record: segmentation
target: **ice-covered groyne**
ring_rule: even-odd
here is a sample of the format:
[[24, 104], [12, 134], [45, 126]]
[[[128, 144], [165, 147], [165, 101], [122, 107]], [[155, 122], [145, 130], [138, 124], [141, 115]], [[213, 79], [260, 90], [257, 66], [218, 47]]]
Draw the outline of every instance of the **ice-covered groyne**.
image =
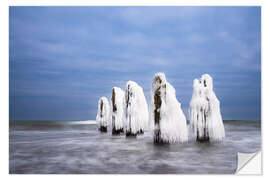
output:
[[215, 94], [213, 90], [213, 81], [211, 75], [205, 74], [201, 76], [200, 80], [196, 79], [193, 82], [193, 93], [192, 98], [190, 102], [190, 107], [189, 111], [190, 117], [190, 125], [194, 132], [197, 141], [221, 141], [225, 136], [225, 132], [221, 114], [220, 109], [220, 103]]
[[99, 130], [102, 132], [107, 132], [107, 128], [109, 123], [110, 117], [110, 107], [108, 99], [106, 97], [102, 97], [99, 99], [98, 106], [98, 110], [96, 118], [97, 125]]
[[148, 127], [148, 116], [149, 118], [147, 102], [144, 95], [143, 90], [136, 82], [132, 81], [128, 81], [126, 85], [125, 94], [124, 114], [126, 131], [126, 136], [135, 136], [138, 134], [144, 133], [144, 132]]
[[120, 88], [116, 87], [113, 87], [112, 90], [111, 104], [112, 110], [112, 123], [111, 121], [112, 129], [112, 134], [115, 135], [119, 134], [124, 132], [124, 116], [123, 118], [124, 112], [124, 91]]
[[154, 141], [156, 143], [165, 143], [186, 142], [188, 139], [188, 131], [186, 123], [186, 118], [181, 108], [181, 104], [177, 100], [174, 87], [166, 81], [165, 73], [156, 73], [153, 78], [152, 84], [151, 97], [151, 126], [153, 131]]

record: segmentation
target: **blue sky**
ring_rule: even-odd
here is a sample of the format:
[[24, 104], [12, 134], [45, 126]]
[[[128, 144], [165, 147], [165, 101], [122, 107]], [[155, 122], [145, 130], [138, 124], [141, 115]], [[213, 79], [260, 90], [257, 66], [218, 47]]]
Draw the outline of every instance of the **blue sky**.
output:
[[260, 120], [261, 115], [261, 7], [10, 7], [9, 11], [10, 15], [9, 43], [10, 53], [10, 96], [10, 120], [80, 120], [95, 119], [98, 99], [102, 96], [111, 97], [111, 87], [116, 86], [123, 88], [128, 80], [133, 80], [143, 87], [146, 98], [149, 99], [151, 81], [155, 72], [165, 72], [168, 81], [175, 87], [177, 96], [188, 119], [189, 119], [187, 111], [192, 94], [192, 84], [194, 78], [199, 78], [202, 74], [207, 73], [213, 77], [215, 92], [221, 103], [221, 110], [223, 119], [239, 119]]

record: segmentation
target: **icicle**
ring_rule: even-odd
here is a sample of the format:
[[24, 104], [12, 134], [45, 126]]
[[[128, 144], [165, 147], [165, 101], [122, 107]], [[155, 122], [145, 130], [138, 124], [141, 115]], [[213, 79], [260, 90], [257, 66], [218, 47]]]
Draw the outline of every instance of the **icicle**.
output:
[[96, 118], [97, 125], [100, 131], [103, 132], [107, 132], [107, 128], [109, 123], [110, 115], [110, 107], [108, 99], [105, 97], [101, 97], [98, 103], [98, 112]]
[[112, 134], [115, 135], [119, 134], [124, 132], [124, 123], [123, 119], [124, 107], [124, 91], [117, 87], [113, 87], [112, 92], [112, 96], [111, 100], [112, 104]]
[[126, 85], [125, 96], [125, 110], [124, 115], [125, 113], [126, 132], [126, 136], [135, 136], [138, 134], [142, 134], [147, 129], [148, 123], [148, 108], [146, 100], [144, 95], [143, 90], [137, 83], [132, 81], [128, 81]]
[[208, 103], [203, 93], [203, 84], [200, 83], [198, 79], [194, 79], [193, 84], [193, 93], [192, 98], [190, 104], [190, 124], [194, 131], [195, 136], [196, 136], [198, 141], [208, 141], [209, 139], [206, 123], [206, 118], [208, 111]]
[[186, 122], [186, 118], [181, 108], [181, 104], [178, 101], [175, 94], [175, 89], [166, 80], [165, 73], [156, 73], [153, 78], [151, 96], [151, 124], [153, 129], [154, 137], [154, 143], [165, 143], [186, 142], [188, 139], [188, 134]]
[[212, 77], [207, 74], [203, 74], [200, 80], [195, 79], [193, 83], [193, 93], [192, 98], [190, 102], [190, 123], [196, 137], [196, 140], [201, 142], [204, 141], [221, 141], [225, 136], [225, 132], [221, 115], [220, 110], [220, 103], [215, 94], [213, 90], [213, 86]]

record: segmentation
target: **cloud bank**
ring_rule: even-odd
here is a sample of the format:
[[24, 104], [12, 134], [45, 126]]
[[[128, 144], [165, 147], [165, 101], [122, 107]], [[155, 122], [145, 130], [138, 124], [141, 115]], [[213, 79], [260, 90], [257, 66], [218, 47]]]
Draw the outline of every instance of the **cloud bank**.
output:
[[192, 93], [192, 85], [193, 79], [206, 72], [213, 77], [215, 91], [221, 102], [221, 109], [224, 119], [261, 119], [261, 112], [261, 13], [260, 7], [10, 7], [10, 107], [10, 120], [36, 120], [53, 119], [74, 120], [95, 119], [97, 103], [101, 96], [111, 97], [111, 87], [118, 86], [123, 88], [128, 80], [136, 81], [144, 90], [145, 96], [149, 101], [150, 95], [151, 80], [155, 72], [164, 72], [167, 78], [175, 88], [177, 96], [187, 117], [187, 111]]

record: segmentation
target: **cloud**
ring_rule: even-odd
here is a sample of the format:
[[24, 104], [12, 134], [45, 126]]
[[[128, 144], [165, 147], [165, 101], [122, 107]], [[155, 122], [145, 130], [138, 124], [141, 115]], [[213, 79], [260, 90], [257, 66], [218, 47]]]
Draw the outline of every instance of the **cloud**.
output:
[[207, 40], [207, 38], [205, 36], [197, 34], [192, 34], [194, 35], [189, 36], [188, 40], [192, 43], [197, 44], [201, 44], [206, 42]]
[[181, 7], [180, 11], [178, 7], [146, 7], [134, 8], [128, 7], [130, 8], [124, 8], [121, 12], [122, 19], [129, 23], [143, 28], [146, 27], [152, 26], [159, 23], [166, 21], [172, 21], [170, 20], [176, 21], [181, 20], [185, 20], [189, 19], [206, 12], [204, 8], [196, 7]]
[[[11, 108], [21, 112], [12, 114], [11, 119], [23, 118], [28, 119], [65, 118], [94, 119], [96, 112], [96, 104], [99, 97], [104, 95], [109, 97], [113, 86], [124, 88], [127, 80], [133, 80], [142, 86], [148, 100], [152, 77], [155, 72], [161, 71], [166, 73], [168, 81], [172, 83], [176, 89], [177, 96], [184, 110], [188, 108], [191, 96], [193, 79], [199, 77], [204, 73], [210, 73], [214, 78], [214, 83], [217, 94], [225, 108], [246, 98], [248, 100], [238, 106], [258, 106], [260, 87], [260, 23], [260, 9], [256, 8], [234, 7], [32, 7], [10, 7], [10, 84]], [[31, 114], [31, 107], [40, 113]], [[229, 111], [227, 111], [224, 118], [229, 117]], [[36, 106], [25, 106], [23, 105], [28, 103]], [[65, 115], [65, 110], [71, 113]], [[49, 112], [53, 109], [58, 112]], [[253, 86], [249, 87], [250, 82]]]
[[222, 32], [218, 33], [218, 37], [220, 37], [222, 41], [226, 43], [230, 46], [231, 50], [235, 55], [235, 56], [232, 63], [235, 67], [252, 71], [260, 71], [261, 65], [260, 60], [261, 58], [260, 53], [261, 55], [261, 50], [260, 45], [257, 40], [253, 45], [253, 43], [251, 44], [240, 39], [232, 34], [228, 32]]

